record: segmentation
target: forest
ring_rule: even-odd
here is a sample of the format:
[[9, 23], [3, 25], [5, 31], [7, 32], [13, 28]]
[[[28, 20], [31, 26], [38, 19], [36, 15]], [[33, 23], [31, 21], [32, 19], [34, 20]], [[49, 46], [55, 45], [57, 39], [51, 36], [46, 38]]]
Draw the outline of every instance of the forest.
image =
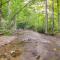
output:
[[0, 60], [60, 60], [60, 0], [0, 0]]
[[42, 33], [48, 33], [52, 34], [60, 32], [60, 1], [58, 0], [1, 0], [0, 3], [0, 32], [10, 33], [8, 32], [13, 31], [17, 30], [15, 29], [21, 29], [19, 28], [25, 29], [29, 29]]

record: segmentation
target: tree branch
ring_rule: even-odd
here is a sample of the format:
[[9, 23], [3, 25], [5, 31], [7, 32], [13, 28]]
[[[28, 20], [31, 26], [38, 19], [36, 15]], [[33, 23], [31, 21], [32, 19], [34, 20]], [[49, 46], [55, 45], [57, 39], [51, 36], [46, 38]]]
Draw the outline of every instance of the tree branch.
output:
[[9, 2], [11, 0], [7, 1], [1, 4], [3, 5]]
[[28, 3], [18, 11], [15, 13], [11, 19], [11, 20], [14, 19], [15, 16], [21, 12], [24, 8], [25, 7], [31, 2], [33, 2], [31, 1], [33, 0], [29, 1], [29, 3]]

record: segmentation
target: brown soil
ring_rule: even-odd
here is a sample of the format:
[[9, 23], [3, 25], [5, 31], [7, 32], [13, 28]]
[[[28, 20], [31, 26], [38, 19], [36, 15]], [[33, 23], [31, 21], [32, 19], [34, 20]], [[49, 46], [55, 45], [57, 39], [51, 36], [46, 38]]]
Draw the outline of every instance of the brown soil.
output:
[[20, 30], [16, 32], [15, 35], [16, 36], [1, 36], [0, 39], [0, 60], [60, 60], [60, 37], [51, 36], [43, 34], [40, 34], [36, 32], [28, 30]]

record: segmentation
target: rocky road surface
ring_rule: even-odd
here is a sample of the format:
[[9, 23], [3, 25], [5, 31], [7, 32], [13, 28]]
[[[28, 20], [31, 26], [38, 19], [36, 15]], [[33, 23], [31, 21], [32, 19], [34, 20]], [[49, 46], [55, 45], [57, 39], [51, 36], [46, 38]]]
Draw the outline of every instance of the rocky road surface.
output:
[[60, 37], [51, 36], [42, 34], [40, 34], [36, 32], [29, 30], [19, 30], [21, 31], [17, 31], [15, 35], [16, 36], [4, 36], [0, 37], [0, 60], [60, 60]]

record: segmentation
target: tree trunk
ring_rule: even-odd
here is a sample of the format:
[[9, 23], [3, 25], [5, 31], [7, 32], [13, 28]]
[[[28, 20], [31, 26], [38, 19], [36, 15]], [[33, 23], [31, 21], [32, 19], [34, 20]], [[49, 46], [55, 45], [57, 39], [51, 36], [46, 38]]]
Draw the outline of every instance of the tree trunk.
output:
[[10, 10], [11, 5], [11, 1], [9, 1], [8, 6], [8, 15], [12, 14], [11, 13], [11, 8]]
[[46, 15], [45, 26], [45, 33], [48, 33], [48, 10], [47, 12], [48, 6], [48, 0], [45, 1], [46, 3], [45, 2], [46, 6]]
[[[12, 25], [14, 25], [10, 27], [12, 28], [9, 28], [13, 31], [12, 32], [16, 30], [16, 20], [14, 16], [14, 20], [13, 18], [10, 23], [13, 21]], [[10, 16], [12, 12], [13, 11], [9, 8], [11, 8], [11, 5], [12, 1], [9, 1], [8, 6], [8, 20]]]
[[1, 20], [2, 16], [2, 0], [0, 2], [0, 29], [1, 27], [1, 22], [2, 18]]
[[60, 17], [59, 5], [59, 0], [57, 0], [57, 4], [58, 14], [58, 32], [60, 32], [60, 18], [59, 15]]
[[52, 0], [52, 34], [54, 34], [54, 0]]

